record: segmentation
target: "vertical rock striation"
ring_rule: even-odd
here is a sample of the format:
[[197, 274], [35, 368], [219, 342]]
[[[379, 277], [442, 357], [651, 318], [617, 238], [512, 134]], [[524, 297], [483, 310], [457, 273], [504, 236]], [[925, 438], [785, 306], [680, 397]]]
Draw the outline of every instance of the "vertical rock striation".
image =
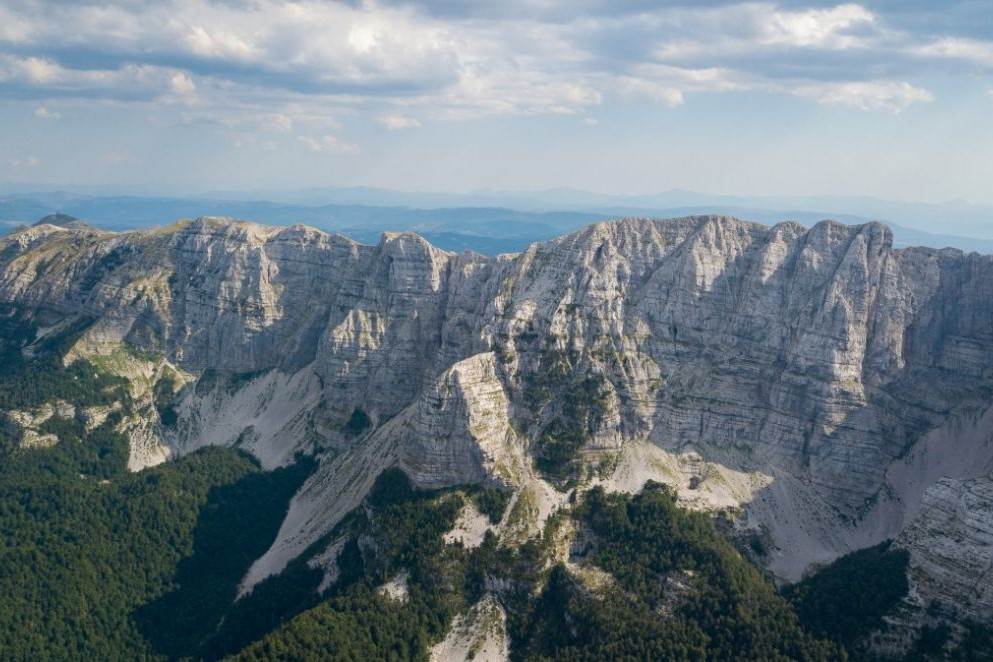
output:
[[[791, 222], [768, 227], [718, 215], [666, 220], [630, 219], [594, 225], [512, 256], [443, 253], [412, 233], [387, 234], [373, 247], [305, 227], [271, 228], [226, 219], [202, 218], [155, 230], [117, 234], [42, 224], [0, 239], [0, 301], [94, 320], [73, 354], [92, 357], [125, 344], [163, 358], [191, 377], [175, 398], [176, 421], [150, 430], [173, 453], [208, 443], [241, 444], [274, 467], [300, 450], [323, 453], [322, 466], [297, 497], [276, 543], [252, 577], [268, 575], [326, 532], [386, 466], [400, 465], [422, 486], [484, 481], [519, 487], [536, 479], [532, 459], [567, 451], [604, 471], [637, 442], [718, 470], [694, 476], [689, 486], [715, 503], [740, 502], [742, 525], [762, 529], [772, 541], [768, 564], [782, 578], [796, 579], [809, 565], [898, 534], [912, 520], [917, 541], [941, 538], [923, 523], [940, 511], [946, 478], [968, 482], [993, 459], [985, 423], [993, 389], [993, 258], [953, 250], [893, 249], [890, 231], [880, 223], [853, 227], [825, 220], [809, 230]], [[928, 577], [953, 577], [957, 550], [918, 565]], [[947, 516], [938, 529], [961, 526]], [[626, 477], [642, 474], [621, 461]], [[370, 426], [352, 430], [352, 415]], [[740, 484], [721, 490], [730, 475]]]

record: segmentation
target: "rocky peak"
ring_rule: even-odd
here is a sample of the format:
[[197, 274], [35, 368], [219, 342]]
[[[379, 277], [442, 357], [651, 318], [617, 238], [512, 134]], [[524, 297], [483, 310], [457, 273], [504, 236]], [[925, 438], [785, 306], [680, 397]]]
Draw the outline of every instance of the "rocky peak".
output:
[[[987, 466], [993, 450], [965, 433], [969, 418], [993, 405], [993, 258], [927, 249], [893, 249], [890, 231], [878, 222], [856, 227], [825, 220], [809, 229], [788, 222], [769, 227], [719, 215], [664, 220], [633, 218], [597, 224], [515, 254], [496, 258], [443, 252], [413, 233], [386, 233], [375, 247], [305, 227], [273, 228], [209, 216], [162, 229], [120, 234], [81, 235], [39, 227], [0, 239], [0, 301], [94, 318], [80, 346], [107, 348], [124, 343], [160, 355], [191, 377], [179, 394], [177, 431], [158, 440], [178, 453], [205, 443], [244, 443], [262, 457], [285, 460], [297, 449], [335, 450], [296, 503], [271, 557], [283, 563], [334, 525], [326, 513], [341, 513], [342, 485], [372, 485], [369, 473], [399, 463], [424, 485], [478, 481], [522, 485], [551, 478], [540, 466], [561, 460], [555, 471], [630, 465], [632, 448], [651, 448], [689, 481], [681, 490], [707, 496], [696, 503], [738, 504], [740, 525], [762, 531], [771, 541], [767, 565], [782, 578], [797, 579], [808, 566], [897, 535], [914, 516], [925, 488], [943, 477], [920, 458], [969, 451], [972, 464]], [[195, 383], [211, 373], [266, 376], [228, 391]], [[347, 423], [357, 411], [370, 428], [350, 433]]]

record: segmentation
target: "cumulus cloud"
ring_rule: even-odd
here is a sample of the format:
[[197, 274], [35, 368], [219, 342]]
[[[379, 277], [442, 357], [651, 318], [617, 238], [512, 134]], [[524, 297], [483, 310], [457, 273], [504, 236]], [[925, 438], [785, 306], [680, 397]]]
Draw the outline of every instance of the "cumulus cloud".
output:
[[864, 44], [865, 35], [854, 32], [855, 28], [869, 28], [875, 21], [875, 14], [858, 4], [844, 4], [825, 9], [813, 9], [798, 11], [787, 11], [771, 10], [759, 23], [760, 43], [804, 47], [818, 47], [834, 49], [846, 49]]
[[182, 97], [190, 97], [194, 95], [196, 91], [196, 87], [190, 76], [182, 72], [176, 72], [169, 77], [169, 86], [172, 92]]
[[222, 29], [210, 31], [202, 25], [192, 25], [186, 32], [185, 37], [191, 52], [202, 57], [222, 60], [227, 59], [250, 61], [261, 55], [257, 47], [242, 37]]
[[971, 9], [967, 0], [943, 4], [942, 15], [951, 32], [943, 34], [924, 13], [918, 22], [906, 19], [915, 9], [902, 8], [896, 23], [884, 3], [745, 2], [663, 3], [640, 0], [618, 3], [601, 0], [515, 0], [467, 3], [421, 0], [334, 3], [321, 0], [226, 2], [216, 0], [110, 1], [8, 0], [0, 9], [0, 96], [41, 101], [69, 97], [129, 102], [178, 104], [195, 110], [198, 119], [244, 124], [253, 117], [263, 126], [286, 132], [347, 112], [360, 112], [391, 129], [413, 128], [425, 119], [466, 119], [494, 115], [584, 115], [607, 99], [638, 97], [669, 107], [681, 105], [697, 93], [760, 90], [863, 110], [896, 112], [932, 97], [914, 78], [921, 68], [993, 67], [993, 43], [963, 33], [969, 22], [953, 20]]
[[0, 95], [17, 98], [40, 99], [67, 97], [112, 99], [126, 101], [143, 101], [158, 100], [163, 101], [190, 100], [196, 88], [187, 74], [176, 69], [147, 65], [125, 65], [115, 69], [81, 69], [65, 66], [52, 59], [32, 56], [18, 57], [0, 53]]
[[917, 53], [923, 56], [959, 60], [986, 68], [993, 69], [993, 41], [982, 41], [973, 39], [953, 38], [943, 38], [927, 44], [917, 49]]
[[490, 115], [572, 115], [602, 103], [602, 94], [592, 81], [579, 78], [559, 78], [542, 71], [521, 69], [507, 69], [487, 63], [481, 63], [475, 66], [467, 67], [458, 83], [435, 94], [423, 96], [415, 102], [446, 118], [461, 119]]
[[799, 96], [813, 99], [822, 104], [848, 107], [860, 110], [899, 113], [914, 103], [933, 101], [933, 95], [927, 90], [913, 86], [906, 82], [848, 82], [804, 86], [796, 89], [795, 93]]

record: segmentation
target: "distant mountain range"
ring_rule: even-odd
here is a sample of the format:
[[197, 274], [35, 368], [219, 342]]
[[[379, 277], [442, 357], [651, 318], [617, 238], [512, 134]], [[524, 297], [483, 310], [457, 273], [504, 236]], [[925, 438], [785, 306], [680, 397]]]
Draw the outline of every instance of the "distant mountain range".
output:
[[765, 210], [781, 214], [800, 210], [821, 218], [845, 216], [886, 222], [933, 234], [938, 227], [946, 234], [993, 239], [993, 204], [977, 204], [961, 200], [933, 203], [894, 201], [865, 196], [758, 196], [718, 195], [676, 189], [649, 195], [612, 195], [565, 188], [524, 191], [506, 191], [488, 190], [456, 194], [408, 192], [366, 187], [314, 188], [291, 191], [217, 191], [206, 193], [199, 197], [233, 200], [253, 200], [262, 199], [310, 206], [332, 204], [407, 206], [422, 208], [453, 207], [501, 207], [531, 211], [570, 210], [599, 213], [626, 210], [733, 209]]
[[893, 230], [897, 247], [916, 245], [993, 253], [993, 207], [960, 202], [925, 204], [893, 202], [870, 198], [714, 196], [678, 190], [649, 196], [613, 196], [563, 189], [528, 192], [484, 192], [469, 194], [412, 193], [371, 188], [328, 188], [293, 191], [218, 191], [198, 196], [171, 197], [94, 195], [59, 191], [0, 194], [0, 228], [28, 224], [50, 214], [65, 213], [105, 229], [125, 230], [166, 224], [180, 218], [193, 218], [206, 215], [235, 217], [270, 224], [290, 225], [300, 223], [343, 234], [363, 243], [375, 243], [383, 231], [415, 230], [437, 246], [454, 251], [471, 250], [487, 255], [524, 250], [527, 246], [601, 220], [620, 217], [674, 217], [714, 213], [770, 224], [790, 219], [808, 226], [827, 218], [855, 225], [877, 220], [887, 223]]

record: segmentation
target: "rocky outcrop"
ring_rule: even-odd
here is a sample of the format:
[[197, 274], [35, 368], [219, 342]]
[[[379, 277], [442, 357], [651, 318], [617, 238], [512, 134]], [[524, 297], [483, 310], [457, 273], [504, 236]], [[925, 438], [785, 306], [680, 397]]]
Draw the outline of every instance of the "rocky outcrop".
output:
[[919, 515], [907, 526], [895, 542], [910, 551], [910, 575], [914, 598], [924, 609], [936, 602], [938, 608], [953, 609], [957, 617], [985, 625], [993, 625], [993, 474], [965, 481], [948, 478], [941, 479], [926, 490]]
[[253, 565], [242, 585], [243, 594], [264, 578], [281, 571], [290, 560], [319, 540], [364, 498], [381, 472], [398, 465], [420, 486], [434, 488], [468, 483], [489, 481], [509, 487], [520, 487], [532, 472], [509, 421], [507, 399], [497, 378], [495, 357], [487, 352], [465, 359], [443, 373], [417, 400], [388, 422], [368, 433], [364, 439], [325, 462], [292, 501], [289, 513], [269, 551]]
[[509, 659], [509, 638], [507, 633], [506, 612], [496, 599], [491, 595], [487, 594], [465, 614], [457, 615], [444, 639], [433, 647], [430, 652], [430, 662], [467, 662], [471, 660], [479, 662], [503, 662]]
[[[890, 231], [879, 223], [853, 227], [827, 221], [808, 229], [791, 222], [768, 227], [718, 215], [660, 221], [636, 218], [594, 225], [512, 256], [489, 257], [441, 252], [414, 234], [388, 234], [374, 247], [304, 227], [272, 228], [208, 217], [156, 230], [119, 234], [41, 225], [16, 232], [0, 241], [0, 301], [96, 319], [81, 341], [92, 352], [111, 352], [123, 343], [156, 354], [190, 377], [175, 399], [176, 425], [152, 429], [168, 452], [184, 452], [207, 443], [241, 444], [274, 467], [301, 451], [323, 454], [321, 466], [296, 497], [273, 548], [254, 566], [245, 587], [278, 569], [325, 533], [360, 499], [381, 469], [399, 464], [422, 486], [484, 481], [542, 491], [532, 463], [563, 437], [605, 483], [631, 490], [649, 474], [637, 463], [648, 461], [700, 507], [736, 507], [740, 526], [759, 530], [770, 542], [767, 563], [782, 579], [797, 579], [808, 566], [897, 535], [922, 509], [925, 494], [944, 478], [970, 479], [991, 457], [985, 423], [993, 389], [993, 258], [951, 250], [893, 249]], [[369, 428], [347, 425], [356, 411]]]
[[15, 439], [20, 449], [49, 448], [59, 443], [60, 439], [56, 434], [43, 432], [40, 427], [52, 418], [63, 419], [74, 419], [77, 415], [76, 409], [72, 404], [62, 401], [55, 401], [51, 403], [46, 403], [32, 410], [12, 410], [0, 411], [0, 424], [5, 432]]
[[[962, 658], [960, 648], [972, 627], [993, 627], [993, 531], [993, 473], [970, 479], [942, 478], [931, 484], [923, 493], [916, 509], [916, 515], [895, 539], [894, 546], [908, 551], [908, 592], [902, 602], [884, 616], [885, 626], [866, 640], [870, 650], [885, 659], [900, 659], [916, 648], [923, 631], [945, 631], [946, 639], [942, 645], [943, 656], [952, 659]], [[993, 472], [993, 464], [987, 463], [985, 470]]]
[[510, 403], [499, 376], [496, 356], [492, 352], [476, 355], [460, 361], [442, 374], [437, 381], [426, 389], [408, 414], [409, 426], [401, 443], [401, 467], [417, 484], [434, 487], [491, 480], [513, 487], [520, 484], [529, 471], [525, 447], [511, 424]]

